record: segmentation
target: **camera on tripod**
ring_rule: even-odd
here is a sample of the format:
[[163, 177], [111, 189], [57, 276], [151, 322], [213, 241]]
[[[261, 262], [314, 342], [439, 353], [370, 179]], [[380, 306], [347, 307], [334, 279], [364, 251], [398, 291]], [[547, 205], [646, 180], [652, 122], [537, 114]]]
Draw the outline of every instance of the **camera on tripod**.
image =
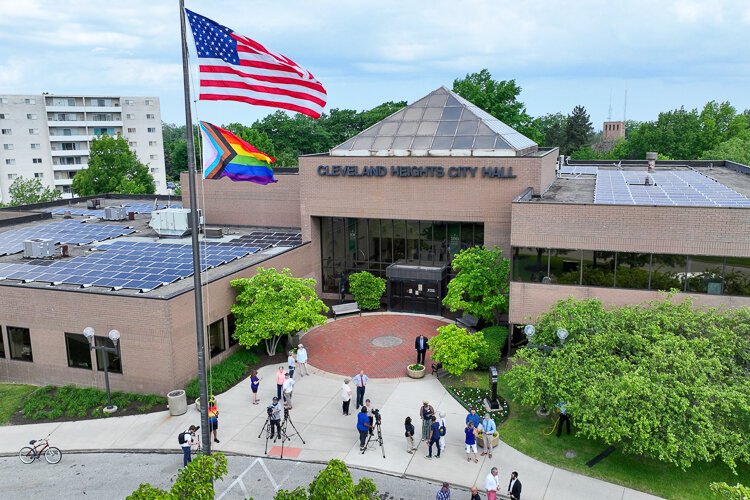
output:
[[284, 420], [288, 420], [289, 416], [289, 407], [285, 406], [284, 409]]
[[375, 421], [376, 424], [379, 425], [381, 424], [381, 414], [379, 410], [377, 409], [373, 409], [372, 411]]
[[270, 416], [273, 412], [273, 405], [268, 405], [266, 411], [267, 411], [267, 415]]

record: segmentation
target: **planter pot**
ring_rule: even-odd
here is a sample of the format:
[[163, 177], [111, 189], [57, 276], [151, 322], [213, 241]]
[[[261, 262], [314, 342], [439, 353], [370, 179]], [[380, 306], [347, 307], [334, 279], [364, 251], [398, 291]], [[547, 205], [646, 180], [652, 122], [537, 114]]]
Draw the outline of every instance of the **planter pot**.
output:
[[[499, 435], [496, 431], [494, 434], [493, 432], [492, 446], [496, 448], [499, 444]], [[481, 433], [477, 438], [477, 443], [480, 448], [483, 448], [484, 442], [484, 441], [481, 437]]]
[[426, 372], [426, 367], [424, 366], [419, 370], [413, 370], [410, 365], [408, 366], [407, 367], [407, 374], [410, 378], [419, 379], [424, 377]]
[[[200, 397], [195, 399], [195, 407], [196, 411], [201, 411], [200, 398]], [[213, 397], [215, 400], [215, 396], [212, 395], [209, 398], [209, 402]]]

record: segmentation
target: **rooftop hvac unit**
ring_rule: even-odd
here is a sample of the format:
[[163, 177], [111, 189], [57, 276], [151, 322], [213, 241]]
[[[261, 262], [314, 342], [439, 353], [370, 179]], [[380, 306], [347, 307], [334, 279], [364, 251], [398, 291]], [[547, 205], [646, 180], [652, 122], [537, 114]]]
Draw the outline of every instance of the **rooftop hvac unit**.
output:
[[123, 220], [127, 219], [127, 213], [125, 207], [106, 207], [104, 210], [104, 220], [115, 221]]
[[23, 257], [33, 259], [49, 258], [55, 256], [55, 241], [50, 239], [32, 238], [23, 242], [24, 246]]
[[86, 205], [88, 209], [98, 209], [102, 206], [103, 200], [102, 198], [93, 198], [86, 201]]
[[[180, 208], [168, 208], [160, 210], [153, 211], [149, 225], [160, 237], [182, 237], [190, 233], [191, 229], [190, 224], [190, 209]], [[202, 211], [199, 209], [199, 224], [203, 223]]]
[[217, 228], [210, 228], [206, 227], [205, 229], [204, 227], [204, 234], [206, 238], [222, 238], [223, 236], [223, 231], [221, 227]]

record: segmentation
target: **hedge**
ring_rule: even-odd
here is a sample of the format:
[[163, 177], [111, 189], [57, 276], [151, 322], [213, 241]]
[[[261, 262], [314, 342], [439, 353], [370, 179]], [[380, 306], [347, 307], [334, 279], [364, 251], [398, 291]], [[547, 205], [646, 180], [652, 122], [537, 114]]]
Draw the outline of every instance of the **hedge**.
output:
[[[220, 394], [232, 387], [241, 380], [247, 373], [249, 367], [258, 363], [259, 359], [256, 354], [245, 349], [241, 349], [228, 357], [223, 361], [209, 369], [207, 376], [207, 382], [209, 385], [209, 391], [213, 394]], [[199, 383], [197, 378], [190, 381], [185, 388], [187, 398], [192, 399], [199, 397]]]
[[488, 348], [480, 352], [480, 355], [477, 361], [477, 370], [484, 370], [491, 366], [497, 366], [507, 345], [508, 333], [507, 327], [501, 326], [491, 326], [482, 330], [485, 342], [488, 344]]

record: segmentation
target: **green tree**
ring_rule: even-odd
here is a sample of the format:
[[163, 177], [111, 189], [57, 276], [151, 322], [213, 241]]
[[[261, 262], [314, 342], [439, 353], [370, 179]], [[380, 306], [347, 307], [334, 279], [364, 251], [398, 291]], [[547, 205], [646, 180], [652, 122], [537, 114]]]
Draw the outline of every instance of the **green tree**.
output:
[[454, 80], [452, 90], [459, 95], [485, 111], [499, 120], [537, 142], [543, 139], [534, 125], [531, 117], [527, 112], [524, 104], [517, 99], [522, 89], [517, 85], [515, 80], [493, 80], [490, 72], [483, 68], [480, 72], [468, 74], [463, 78]]
[[16, 206], [53, 201], [61, 198], [61, 194], [53, 188], [45, 187], [42, 185], [41, 180], [37, 178], [29, 179], [22, 177], [17, 177], [9, 187], [9, 196], [10, 200], [7, 206]]
[[85, 196], [108, 193], [133, 194], [152, 194], [156, 191], [153, 178], [150, 174], [147, 166], [140, 162], [134, 152], [129, 149], [127, 141], [121, 137], [114, 137], [105, 135], [93, 140], [90, 147], [89, 159], [87, 168], [78, 172], [73, 179], [72, 190], [80, 196]]
[[148, 483], [142, 483], [137, 490], [127, 497], [128, 500], [174, 500], [191, 498], [192, 499], [213, 499], [215, 494], [214, 483], [227, 475], [227, 457], [218, 451], [212, 455], [198, 455], [184, 468], [179, 471], [176, 479], [170, 491], [163, 490], [152, 486]]
[[[564, 299], [537, 320], [533, 344], [559, 347], [549, 352], [528, 348], [519, 349], [505, 379], [518, 400], [527, 405], [550, 407], [565, 401], [579, 435], [622, 447], [623, 452], [648, 456], [686, 469], [696, 462], [722, 461], [734, 470], [738, 462], [750, 464], [750, 374], [750, 308], [727, 310], [693, 308], [690, 299], [675, 304], [670, 295], [665, 301], [607, 309], [597, 300]], [[560, 326], [567, 329], [570, 337], [561, 347], [555, 333]]]
[[326, 500], [335, 498], [345, 500], [371, 500], [376, 498], [377, 488], [374, 482], [368, 478], [363, 478], [355, 484], [348, 468], [342, 460], [333, 459], [328, 462], [327, 466], [316, 475], [306, 491], [303, 487], [299, 487], [292, 491], [280, 490], [275, 495], [274, 500]]
[[711, 491], [715, 492], [721, 495], [722, 498], [732, 500], [750, 500], [750, 487], [744, 486], [743, 484], [737, 483], [734, 487], [724, 482], [711, 483], [710, 487]]
[[552, 147], [556, 146], [562, 148], [565, 142], [565, 131], [568, 118], [563, 114], [558, 112], [553, 114], [546, 114], [533, 120], [533, 125], [539, 133], [542, 138], [540, 143], [545, 146]]
[[746, 165], [750, 165], [750, 131], [747, 130], [727, 140], [718, 145], [713, 148], [703, 152], [700, 157], [701, 159], [712, 160], [727, 160], [732, 161]]
[[589, 144], [589, 142], [593, 134], [593, 129], [589, 115], [583, 106], [575, 106], [571, 113], [567, 117], [564, 130], [564, 143], [561, 149], [562, 153], [567, 155]]
[[311, 278], [306, 279], [293, 277], [289, 269], [284, 269], [280, 272], [273, 268], [267, 269], [259, 268], [253, 277], [234, 279], [230, 284], [238, 291], [235, 303], [231, 309], [236, 318], [236, 330], [234, 336], [245, 347], [250, 348], [264, 341], [268, 355], [273, 355], [282, 336], [291, 334], [325, 323], [326, 318], [323, 314], [329, 309], [317, 296], [314, 289], [316, 282]]
[[275, 158], [276, 154], [274, 144], [265, 132], [262, 132], [250, 127], [245, 126], [239, 123], [231, 123], [222, 127], [228, 130], [247, 142], [262, 152], [267, 154]]
[[454, 324], [448, 324], [437, 329], [439, 334], [429, 340], [429, 347], [432, 352], [431, 359], [442, 364], [443, 368], [449, 373], [459, 377], [464, 371], [476, 368], [480, 354], [488, 349], [483, 332], [470, 333], [469, 331]]
[[349, 285], [349, 289], [355, 300], [363, 310], [376, 310], [380, 308], [381, 300], [386, 288], [386, 280], [382, 278], [377, 277], [366, 271], [350, 274], [348, 278]]
[[442, 303], [453, 312], [461, 310], [493, 324], [497, 322], [501, 314], [507, 312], [509, 287], [509, 260], [502, 258], [502, 250], [498, 248], [488, 249], [479, 245], [463, 250], [456, 255], [452, 263], [452, 268], [457, 275], [448, 283], [447, 293]]

